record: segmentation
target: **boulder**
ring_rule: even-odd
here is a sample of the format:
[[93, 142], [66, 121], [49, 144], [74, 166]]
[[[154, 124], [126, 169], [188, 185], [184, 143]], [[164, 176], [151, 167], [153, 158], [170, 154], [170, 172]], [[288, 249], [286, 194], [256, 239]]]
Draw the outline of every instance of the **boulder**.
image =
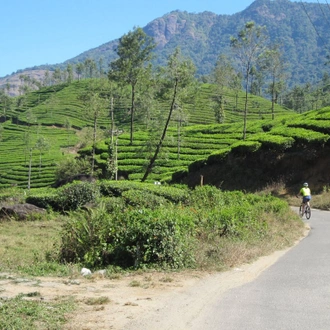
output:
[[30, 216], [34, 214], [42, 214], [46, 213], [46, 210], [38, 207], [32, 204], [26, 203], [22, 204], [4, 205], [0, 205], [0, 219], [7, 218], [13, 218], [17, 220], [25, 220]]

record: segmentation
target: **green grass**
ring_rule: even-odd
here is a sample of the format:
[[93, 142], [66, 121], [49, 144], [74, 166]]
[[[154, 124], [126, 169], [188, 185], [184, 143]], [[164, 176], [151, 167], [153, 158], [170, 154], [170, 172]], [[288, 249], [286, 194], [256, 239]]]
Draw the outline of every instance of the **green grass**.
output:
[[54, 302], [46, 302], [39, 300], [26, 300], [26, 295], [20, 294], [14, 298], [2, 301], [0, 305], [0, 329], [12, 329], [29, 330], [33, 329], [48, 330], [56, 330], [61, 329], [63, 325], [67, 322], [66, 314], [73, 311], [75, 308], [73, 298], [60, 299]]
[[33, 276], [52, 275], [65, 276], [75, 271], [68, 265], [62, 265], [52, 262], [52, 255], [54, 247], [59, 245], [60, 239], [60, 230], [64, 220], [46, 220], [42, 221], [30, 221], [26, 222], [8, 221], [0, 221], [0, 240], [2, 243], [0, 246], [0, 272], [5, 271], [27, 274]]

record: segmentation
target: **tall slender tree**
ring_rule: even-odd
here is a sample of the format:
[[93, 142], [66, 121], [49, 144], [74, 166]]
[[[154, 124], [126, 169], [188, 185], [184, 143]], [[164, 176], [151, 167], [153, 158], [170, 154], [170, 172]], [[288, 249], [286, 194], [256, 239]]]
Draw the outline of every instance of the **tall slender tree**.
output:
[[0, 108], [2, 108], [2, 110], [1, 117], [2, 115], [5, 122], [7, 119], [7, 115], [11, 108], [12, 104], [12, 100], [9, 96], [5, 94], [4, 90], [1, 89], [0, 92]]
[[40, 137], [39, 137], [35, 144], [34, 148], [38, 150], [39, 152], [39, 177], [41, 176], [42, 158], [42, 156], [43, 152], [47, 151], [50, 147], [50, 145], [48, 141], [42, 136]]
[[73, 68], [71, 64], [68, 64], [66, 68], [67, 78], [68, 79], [66, 79], [68, 83], [71, 83], [73, 80]]
[[95, 165], [95, 151], [97, 139], [98, 122], [101, 117], [106, 115], [107, 109], [107, 101], [103, 94], [106, 88], [104, 79], [92, 79], [89, 84], [87, 92], [82, 93], [79, 99], [82, 99], [84, 103], [85, 113], [86, 118], [91, 120], [93, 124], [92, 151], [92, 155], [91, 174], [93, 177]]
[[87, 58], [84, 62], [85, 71], [86, 73], [86, 77], [91, 78], [93, 78], [95, 72], [97, 68], [96, 64], [94, 60], [90, 58]]
[[155, 153], [150, 159], [149, 163], [147, 167], [144, 175], [141, 181], [144, 182], [147, 178], [151, 172], [162, 146], [165, 138], [167, 130], [169, 126], [172, 115], [174, 110], [180, 106], [180, 100], [184, 95], [187, 90], [194, 80], [195, 67], [191, 61], [183, 58], [179, 49], [177, 48], [172, 55], [169, 56], [167, 67], [165, 69], [162, 73], [163, 82], [164, 90], [164, 96], [170, 93], [171, 97], [169, 99], [170, 103], [170, 107], [166, 122], [164, 126], [162, 134], [156, 147]]
[[257, 61], [259, 56], [264, 50], [266, 46], [267, 37], [265, 27], [258, 26], [252, 21], [246, 23], [244, 29], [240, 31], [236, 37], [231, 37], [230, 44], [234, 52], [241, 67], [242, 72], [245, 80], [245, 99], [244, 112], [243, 135], [243, 141], [246, 137], [247, 124], [248, 104], [248, 92], [250, 80], [250, 76], [251, 70]]
[[62, 81], [62, 72], [60, 68], [56, 68], [52, 75], [52, 78], [55, 84], [60, 84]]
[[279, 94], [282, 92], [285, 87], [285, 80], [286, 74], [285, 70], [287, 66], [283, 59], [279, 44], [274, 44], [269, 47], [264, 53], [261, 58], [260, 62], [261, 70], [265, 72], [269, 76], [270, 80], [267, 90], [268, 94], [271, 96], [272, 106], [272, 119], [276, 118], [275, 117], [275, 113], [274, 109], [278, 99]]
[[152, 59], [152, 50], [154, 49], [155, 45], [153, 38], [146, 35], [142, 28], [135, 28], [131, 31], [120, 38], [118, 47], [116, 51], [119, 58], [111, 63], [108, 75], [110, 80], [113, 79], [124, 85], [129, 85], [131, 88], [131, 98], [130, 121], [130, 144], [133, 145], [133, 130], [134, 116], [136, 108], [135, 102], [136, 96], [136, 87], [145, 69], [146, 64]]
[[77, 63], [77, 65], [75, 67], [75, 71], [78, 77], [78, 82], [81, 78], [82, 74], [84, 70], [84, 64], [82, 63]]
[[[216, 91], [217, 91], [216, 95], [214, 99], [214, 109], [216, 121], [219, 123], [223, 123], [225, 119], [225, 111], [224, 106], [226, 102], [225, 96], [227, 88], [232, 88], [232, 82], [236, 80], [237, 74], [229, 58], [226, 55], [222, 54], [218, 57], [213, 74], [213, 78], [215, 83], [217, 87]], [[241, 83], [239, 87], [241, 90]]]

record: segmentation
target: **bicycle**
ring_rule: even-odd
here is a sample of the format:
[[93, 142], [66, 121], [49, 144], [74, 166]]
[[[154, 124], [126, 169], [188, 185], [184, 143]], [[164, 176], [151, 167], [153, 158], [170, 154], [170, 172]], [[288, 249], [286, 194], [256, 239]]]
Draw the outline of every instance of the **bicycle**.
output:
[[311, 215], [311, 210], [310, 206], [306, 203], [304, 213], [302, 213], [303, 205], [303, 203], [301, 203], [299, 210], [299, 214], [302, 218], [304, 215], [305, 214], [307, 220], [310, 219]]

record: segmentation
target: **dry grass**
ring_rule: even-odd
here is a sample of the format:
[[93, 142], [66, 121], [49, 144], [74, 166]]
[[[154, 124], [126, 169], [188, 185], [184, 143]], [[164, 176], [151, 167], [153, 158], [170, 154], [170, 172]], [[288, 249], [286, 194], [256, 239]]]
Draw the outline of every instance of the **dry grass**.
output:
[[286, 189], [286, 185], [284, 181], [280, 180], [280, 181], [269, 184], [261, 190], [261, 193], [266, 194], [270, 194], [277, 197], [282, 197], [280, 196], [286, 195], [287, 191]]
[[0, 223], [0, 267], [5, 266], [10, 268], [20, 266], [31, 265], [36, 262], [45, 261], [45, 252], [51, 250], [54, 244], [59, 241], [59, 234], [61, 223], [57, 221], [20, 222], [14, 221], [5, 221]]
[[[312, 195], [311, 206], [313, 208], [324, 210], [330, 210], [330, 191], [326, 190], [321, 193], [322, 194]], [[300, 197], [292, 196], [286, 196], [285, 198], [289, 204], [289, 205], [296, 206], [298, 207], [301, 203], [301, 199]]]
[[103, 296], [99, 297], [93, 297], [85, 299], [84, 302], [87, 305], [102, 305], [107, 304], [112, 301], [108, 298], [109, 297]]
[[326, 210], [330, 210], [330, 192], [328, 191], [326, 191], [321, 194], [312, 196], [312, 200], [311, 203], [312, 207], [319, 209]]
[[268, 229], [267, 233], [263, 238], [250, 241], [242, 241], [224, 238], [219, 238], [208, 241], [200, 242], [199, 249], [197, 256], [197, 260], [198, 268], [208, 270], [223, 271], [242, 264], [252, 262], [262, 256], [268, 255], [277, 250], [281, 250], [293, 245], [296, 241], [304, 235], [305, 229], [304, 223], [300, 220], [297, 214], [290, 210], [280, 221], [274, 217], [274, 215], [265, 213], [263, 216], [264, 220], [268, 225]]

